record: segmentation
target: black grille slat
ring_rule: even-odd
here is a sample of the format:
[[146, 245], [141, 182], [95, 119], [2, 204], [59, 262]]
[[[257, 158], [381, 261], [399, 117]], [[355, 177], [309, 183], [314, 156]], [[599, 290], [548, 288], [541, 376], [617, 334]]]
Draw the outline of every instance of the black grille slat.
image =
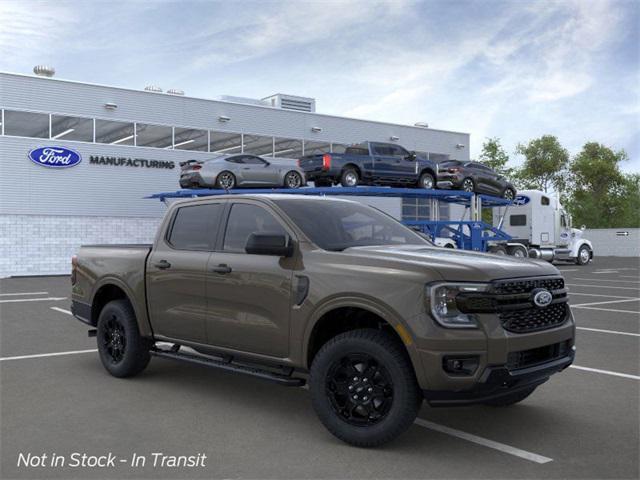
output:
[[557, 303], [544, 308], [535, 308], [503, 312], [499, 313], [503, 328], [514, 333], [522, 333], [543, 330], [557, 326], [561, 324], [566, 320], [568, 308], [566, 303]]
[[492, 290], [495, 293], [499, 295], [504, 294], [515, 294], [528, 293], [537, 288], [544, 288], [550, 291], [564, 289], [564, 279], [556, 277], [557, 278], [540, 278], [517, 280], [500, 281], [494, 282]]
[[565, 341], [559, 343], [522, 351], [508, 353], [507, 368], [510, 370], [515, 370], [545, 363], [568, 355], [571, 345], [571, 341]]

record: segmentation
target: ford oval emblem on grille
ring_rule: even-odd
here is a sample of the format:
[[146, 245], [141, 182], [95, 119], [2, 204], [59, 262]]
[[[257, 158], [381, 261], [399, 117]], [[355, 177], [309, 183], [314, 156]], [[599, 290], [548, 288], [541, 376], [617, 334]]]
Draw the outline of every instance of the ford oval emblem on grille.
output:
[[64, 147], [49, 146], [34, 149], [29, 152], [28, 156], [31, 161], [42, 166], [52, 168], [67, 168], [72, 167], [80, 163], [82, 159], [81, 155], [75, 151]]
[[553, 297], [550, 291], [543, 289], [537, 289], [534, 293], [533, 298], [533, 302], [536, 306], [541, 308], [546, 307], [552, 303]]

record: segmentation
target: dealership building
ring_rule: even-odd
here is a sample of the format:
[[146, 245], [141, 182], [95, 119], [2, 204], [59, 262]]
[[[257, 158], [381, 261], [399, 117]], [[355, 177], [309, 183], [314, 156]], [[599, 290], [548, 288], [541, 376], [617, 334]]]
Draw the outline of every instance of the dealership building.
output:
[[[36, 67], [37, 75], [0, 73], [0, 276], [61, 274], [69, 272], [71, 257], [82, 243], [150, 243], [166, 207], [160, 201], [143, 198], [154, 193], [178, 190], [179, 162], [192, 159], [205, 160], [217, 154], [244, 153], [295, 159], [307, 154], [344, 151], [345, 146], [365, 140], [396, 143], [438, 161], [449, 158], [469, 160], [469, 134], [432, 129], [423, 124], [411, 126], [354, 119], [315, 113], [315, 99], [281, 94], [261, 99], [230, 97], [207, 99], [189, 97], [179, 90], [163, 91], [156, 87], [135, 90], [52, 78], [52, 69]], [[410, 219], [429, 218], [429, 205], [416, 200], [386, 199], [395, 215]], [[52, 168], [32, 160], [34, 150], [39, 156], [54, 155], [56, 150], [74, 151], [73, 160], [66, 168]], [[446, 207], [440, 218], [447, 217]]]

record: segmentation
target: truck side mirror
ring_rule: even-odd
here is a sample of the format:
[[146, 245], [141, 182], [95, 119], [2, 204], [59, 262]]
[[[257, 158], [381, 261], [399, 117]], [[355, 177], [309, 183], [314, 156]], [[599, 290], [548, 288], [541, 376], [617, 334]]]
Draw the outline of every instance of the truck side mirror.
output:
[[409, 154], [406, 158], [411, 161], [415, 161], [417, 157], [415, 151], [410, 151]]
[[579, 228], [583, 231], [586, 230], [586, 225], [583, 225]]
[[283, 234], [259, 233], [253, 233], [249, 235], [245, 248], [246, 253], [250, 254], [278, 256], [285, 257], [290, 257], [293, 253], [293, 246], [288, 237]]

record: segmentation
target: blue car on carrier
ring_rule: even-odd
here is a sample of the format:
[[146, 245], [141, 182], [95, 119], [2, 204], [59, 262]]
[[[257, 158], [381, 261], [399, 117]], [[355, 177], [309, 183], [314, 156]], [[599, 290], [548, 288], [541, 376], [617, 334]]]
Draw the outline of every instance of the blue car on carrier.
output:
[[313, 181], [316, 187], [322, 187], [340, 184], [345, 187], [354, 187], [358, 185], [386, 185], [400, 187], [412, 187], [428, 189], [436, 188], [438, 170], [437, 163], [411, 152], [396, 144], [373, 142], [365, 142], [347, 147], [344, 153], [328, 153], [305, 156], [298, 160], [300, 168], [304, 170], [307, 181]]

